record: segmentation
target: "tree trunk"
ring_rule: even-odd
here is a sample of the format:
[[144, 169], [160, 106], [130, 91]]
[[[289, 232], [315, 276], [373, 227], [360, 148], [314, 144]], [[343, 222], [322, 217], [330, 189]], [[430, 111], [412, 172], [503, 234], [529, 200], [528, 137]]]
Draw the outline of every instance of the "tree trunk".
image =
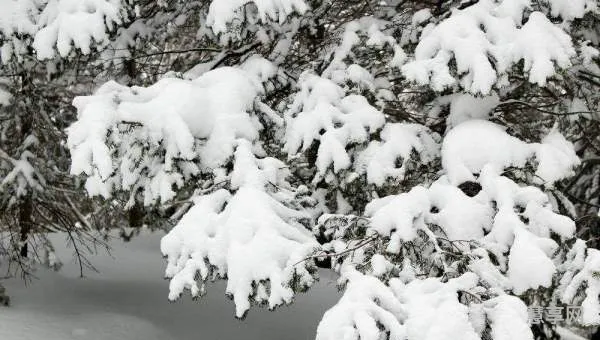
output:
[[32, 219], [33, 207], [33, 203], [30, 193], [19, 203], [19, 215], [18, 220], [20, 231], [20, 241], [21, 245], [20, 252], [20, 256], [26, 258], [28, 255], [28, 237], [32, 229], [33, 223]]
[[[27, 241], [30, 233], [33, 228], [33, 205], [32, 192], [33, 188], [28, 188], [26, 195], [22, 197], [19, 203], [18, 227], [20, 228], [19, 233], [20, 233], [19, 240], [21, 245], [20, 252], [20, 256], [24, 258], [28, 257], [28, 243]], [[32, 134], [33, 130], [32, 115], [35, 114], [26, 108], [21, 117], [21, 127], [20, 131], [21, 143], [24, 143], [28, 137]], [[21, 95], [27, 96], [32, 94], [33, 86], [30, 76], [24, 72], [21, 76], [22, 83]]]

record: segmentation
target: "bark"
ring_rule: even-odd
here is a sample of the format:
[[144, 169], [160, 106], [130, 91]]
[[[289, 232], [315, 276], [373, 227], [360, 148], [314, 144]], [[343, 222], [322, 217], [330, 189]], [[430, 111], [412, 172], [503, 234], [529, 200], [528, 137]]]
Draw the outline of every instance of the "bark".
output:
[[19, 213], [18, 220], [20, 231], [20, 242], [21, 246], [20, 251], [20, 256], [24, 258], [28, 257], [28, 244], [27, 240], [29, 235], [32, 230], [33, 223], [32, 219], [33, 207], [33, 201], [29, 193], [19, 204]]

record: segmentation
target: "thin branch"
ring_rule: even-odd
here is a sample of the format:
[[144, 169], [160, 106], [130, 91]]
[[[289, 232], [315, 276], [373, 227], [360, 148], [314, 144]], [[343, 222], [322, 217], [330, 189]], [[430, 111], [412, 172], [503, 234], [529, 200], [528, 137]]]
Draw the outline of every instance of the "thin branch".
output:
[[63, 195], [68, 204], [77, 217], [80, 221], [82, 223], [89, 229], [87, 230], [92, 230], [93, 228], [92, 226], [87, 219], [75, 205], [71, 200], [65, 192]]
[[366, 239], [361, 242], [357, 245], [353, 247], [337, 253], [329, 253], [313, 255], [305, 258], [299, 261], [292, 266], [294, 266], [312, 259], [320, 259], [330, 257], [338, 257], [347, 253], [352, 252], [363, 247], [372, 242], [378, 239], [378, 236], [373, 236], [371, 237]]
[[190, 48], [192, 49], [179, 50], [175, 50], [163, 51], [136, 56], [129, 59], [138, 59], [155, 56], [159, 55], [174, 54], [180, 54], [194, 52], [221, 52], [221, 50], [220, 49], [210, 48]]

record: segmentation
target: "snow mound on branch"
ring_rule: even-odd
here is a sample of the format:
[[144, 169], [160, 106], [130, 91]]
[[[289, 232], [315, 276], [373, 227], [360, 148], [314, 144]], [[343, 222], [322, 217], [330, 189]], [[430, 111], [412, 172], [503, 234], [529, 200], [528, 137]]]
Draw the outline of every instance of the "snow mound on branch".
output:
[[458, 301], [457, 291], [468, 291], [477, 285], [477, 276], [471, 273], [467, 273], [457, 278], [451, 279], [446, 283], [441, 283], [438, 278], [416, 279], [403, 286], [399, 281], [392, 282], [399, 294], [407, 301], [408, 319], [406, 320], [407, 336], [409, 340], [425, 339], [429, 340], [438, 339], [460, 339], [471, 340], [480, 339], [469, 319], [469, 308]]
[[34, 167], [29, 160], [30, 158], [34, 158], [32, 153], [29, 151], [24, 151], [21, 155], [20, 159], [10, 159], [13, 169], [4, 176], [0, 182], [0, 191], [4, 189], [7, 185], [13, 184], [16, 197], [21, 197], [26, 195], [32, 191], [30, 190], [38, 191], [42, 191], [45, 184], [45, 180], [37, 170]]
[[66, 57], [72, 49], [72, 45], [84, 54], [90, 54], [92, 42], [103, 43], [108, 40], [107, 28], [111, 30], [121, 23], [124, 15], [121, 0], [50, 0], [39, 15], [37, 23], [39, 30], [35, 35], [32, 46], [36, 50], [37, 56], [40, 60], [53, 58], [55, 54], [54, 49], [56, 48], [62, 57]]
[[16, 33], [27, 34], [33, 34], [36, 29], [36, 25], [31, 16], [37, 12], [37, 8], [34, 1], [28, 0], [7, 0], [2, 2], [2, 9], [0, 12], [0, 32], [5, 36], [10, 36]]
[[342, 281], [346, 281], [346, 291], [338, 303], [326, 312], [317, 329], [317, 340], [351, 339], [376, 340], [389, 335], [389, 339], [419, 340], [424, 339], [459, 339], [475, 340], [480, 338], [475, 331], [469, 319], [469, 308], [458, 301], [457, 291], [462, 290], [467, 291], [477, 285], [477, 277], [471, 273], [442, 283], [437, 278], [415, 279], [406, 284], [397, 278], [391, 279], [388, 286], [374, 277], [362, 274], [350, 267], [342, 270]]
[[278, 159], [267, 157], [257, 158], [256, 154], [264, 155], [264, 151], [254, 143], [262, 126], [257, 118], [250, 115], [258, 98], [264, 91], [262, 83], [274, 75], [275, 67], [266, 60], [257, 57], [248, 59], [240, 68], [224, 67], [207, 72], [192, 80], [166, 78], [147, 88], [122, 86], [113, 82], [106, 83], [92, 96], [75, 98], [74, 104], [78, 109], [78, 121], [69, 128], [68, 145], [72, 154], [72, 174], [85, 173], [88, 177], [86, 188], [90, 194], [110, 195], [113, 190], [130, 191], [130, 205], [135, 201], [137, 192], [142, 191], [145, 204], [168, 201], [176, 195], [174, 187], [181, 187], [200, 172], [207, 174], [207, 191], [196, 189], [192, 206], [161, 243], [161, 250], [168, 260], [166, 276], [171, 278], [169, 299], [177, 299], [186, 288], [195, 296], [203, 294], [205, 284], [197, 285], [196, 276], [202, 281], [218, 278], [227, 278], [227, 294], [232, 296], [236, 306], [236, 316], [243, 317], [253, 302], [267, 304], [272, 308], [292, 301], [294, 293], [312, 286], [316, 269], [312, 260], [306, 260], [319, 246], [309, 230], [301, 223], [311, 219], [296, 202], [295, 189], [285, 180], [290, 177], [289, 168]]
[[[500, 175], [490, 166], [485, 166], [479, 178], [481, 188], [478, 192], [468, 195], [443, 176], [428, 187], [415, 187], [409, 192], [374, 200], [367, 205], [365, 213], [370, 219], [369, 229], [384, 237], [388, 238], [386, 252], [392, 254], [400, 254], [407, 242], [417, 242], [418, 237], [425, 238], [440, 253], [439, 244], [451, 242], [454, 247], [477, 254], [470, 262], [469, 267], [484, 281], [513, 291], [519, 294], [531, 288], [549, 287], [556, 269], [552, 260], [558, 244], [551, 238], [553, 233], [564, 238], [574, 237], [575, 223], [567, 217], [554, 212], [548, 196], [539, 189], [532, 186], [521, 186], [508, 178]], [[494, 255], [499, 265], [492, 263], [487, 253]], [[530, 272], [531, 267], [539, 268], [535, 275]], [[472, 247], [478, 247], [478, 251], [473, 251]]]
[[426, 219], [428, 223], [438, 225], [442, 227], [449, 240], [474, 240], [482, 238], [485, 232], [489, 230], [491, 223], [493, 214], [493, 210], [485, 199], [478, 197], [470, 198], [462, 190], [441, 181], [432, 184], [429, 191], [431, 206], [436, 208], [437, 212], [429, 215]]
[[265, 191], [264, 186], [268, 183], [278, 184], [277, 178], [273, 177], [282, 164], [274, 159], [256, 159], [251, 152], [249, 143], [241, 141], [236, 151], [234, 170], [231, 181], [233, 186], [239, 189], [233, 194], [224, 189], [194, 199], [194, 205], [161, 242], [161, 250], [168, 260], [165, 276], [171, 279], [169, 298], [174, 301], [185, 289], [189, 289], [194, 297], [204, 293], [204, 284], [199, 288], [196, 282], [197, 274], [203, 282], [213, 277], [228, 278], [226, 293], [232, 296], [235, 303], [237, 317], [243, 317], [250, 307], [251, 301], [268, 304], [271, 309], [285, 303], [291, 303], [296, 288], [305, 289], [314, 283], [310, 261], [302, 261], [319, 247], [310, 232], [296, 221], [307, 216], [300, 212], [285, 206]]
[[493, 94], [489, 96], [481, 97], [477, 97], [470, 94], [457, 94], [449, 96], [450, 106], [450, 113], [447, 119], [447, 129], [453, 128], [466, 121], [476, 119], [484, 120], [488, 118], [493, 109], [501, 102], [497, 94]]
[[512, 239], [515, 228], [525, 225], [517, 215], [515, 209], [528, 221], [527, 229], [539, 236], [548, 238], [551, 231], [565, 238], [572, 237], [575, 230], [575, 223], [569, 218], [554, 212], [547, 195], [538, 188], [531, 186], [521, 186], [504, 176], [499, 176], [485, 168], [480, 177], [480, 183], [483, 191], [489, 200], [495, 202], [497, 212], [494, 221], [494, 227], [486, 237], [502, 243], [508, 244]]
[[[387, 197], [370, 202], [365, 209], [365, 214], [371, 217], [371, 228], [379, 234], [391, 237], [386, 251], [393, 253], [398, 253], [402, 242], [407, 242], [415, 239], [418, 229], [429, 235], [434, 235], [428, 226], [429, 222], [440, 226], [449, 240], [475, 240], [484, 236], [484, 230], [489, 230], [491, 224], [492, 210], [489, 204], [485, 199], [478, 197], [469, 197], [456, 187], [450, 185], [442, 179], [433, 184], [430, 188], [416, 187], [407, 193]], [[435, 208], [435, 212], [430, 211]]]
[[538, 165], [535, 175], [537, 176], [536, 183], [544, 182], [552, 183], [575, 174], [573, 168], [581, 163], [574, 151], [574, 148], [572, 143], [565, 139], [565, 137], [556, 130], [552, 130], [549, 134], [542, 139], [541, 144], [537, 145], [535, 154]]
[[514, 167], [523, 168], [527, 162], [535, 158], [537, 165], [536, 175], [540, 184], [552, 185], [556, 181], [571, 176], [573, 172], [573, 168], [580, 163], [572, 144], [556, 131], [551, 131], [549, 135], [543, 139], [541, 143], [527, 143], [507, 134], [501, 126], [487, 121], [471, 120], [461, 124], [449, 131], [443, 142], [442, 149], [442, 164], [451, 182], [455, 184], [475, 180], [474, 174], [479, 174], [485, 166], [499, 174], [508, 167]]
[[[430, 204], [427, 189], [420, 187], [415, 187], [410, 192], [388, 197], [370, 202], [365, 209], [365, 215], [371, 216], [371, 228], [381, 235], [386, 236], [390, 235], [390, 242], [386, 251], [396, 253], [400, 250], [400, 245], [401, 241], [411, 241], [417, 236], [416, 231], [421, 227], [425, 227], [424, 213], [429, 208]], [[397, 207], [403, 208], [397, 211]]]
[[37, 30], [36, 17], [39, 13], [36, 3], [30, 0], [7, 0], [2, 2], [2, 10], [0, 10], [0, 61], [6, 65], [14, 55], [19, 56], [26, 51], [25, 36], [33, 36]]
[[357, 160], [356, 165], [360, 173], [366, 173], [368, 182], [381, 186], [385, 184], [387, 179], [392, 178], [403, 179], [408, 165], [412, 160], [412, 155], [414, 151], [419, 155], [421, 163], [428, 163], [434, 161], [439, 154], [439, 145], [433, 136], [432, 132], [424, 126], [418, 124], [390, 123], [385, 125], [380, 134], [381, 141], [371, 141], [365, 150], [360, 153]]
[[555, 72], [554, 61], [559, 68], [566, 68], [571, 66], [570, 59], [575, 53], [570, 36], [561, 29], [549, 21], [545, 15], [539, 12], [535, 12], [530, 15], [528, 22], [521, 28], [516, 37], [516, 42], [517, 48], [520, 53], [519, 57], [524, 60], [524, 70], [529, 72], [529, 81], [537, 84], [541, 86], [545, 86], [547, 78], [551, 77]]
[[551, 15], [557, 17], [559, 16], [568, 21], [579, 18], [583, 17], [587, 12], [592, 12], [598, 9], [597, 0], [571, 0], [567, 2], [559, 0], [549, 0], [551, 7]]
[[383, 333], [378, 324], [388, 331], [390, 339], [401, 339], [405, 337], [406, 331], [402, 324], [406, 317], [406, 310], [391, 288], [373, 276], [364, 275], [349, 266], [342, 271], [340, 281], [347, 281], [344, 294], [337, 304], [325, 313], [317, 329], [316, 340], [358, 339], [365, 340], [380, 340]]
[[263, 22], [267, 22], [269, 19], [283, 23], [291, 13], [297, 12], [301, 14], [308, 10], [307, 4], [302, 0], [214, 0], [210, 3], [207, 19], [207, 25], [212, 28], [216, 34], [222, 33], [227, 31], [227, 24], [240, 16], [240, 12], [243, 7], [251, 3], [255, 5], [258, 11], [259, 18]]
[[508, 135], [501, 126], [487, 121], [468, 121], [449, 131], [443, 142], [442, 151], [442, 162], [444, 169], [448, 172], [448, 176], [453, 183], [459, 184], [465, 181], [475, 181], [474, 173], [478, 174], [486, 165], [493, 168], [498, 174], [508, 167], [524, 167], [528, 159], [533, 153], [531, 146], [515, 137]]
[[[528, 2], [503, 1], [500, 5], [491, 0], [482, 0], [464, 9], [453, 11], [451, 15], [438, 24], [429, 26], [424, 32], [416, 48], [413, 60], [402, 66], [402, 71], [407, 78], [422, 85], [429, 85], [437, 92], [458, 84], [467, 91], [473, 93], [489, 94], [494, 86], [501, 86], [503, 82], [502, 78], [507, 71], [521, 60], [524, 60], [524, 71], [529, 72], [529, 81], [544, 86], [548, 77], [555, 75], [555, 65], [562, 69], [570, 66], [570, 58], [576, 55], [569, 36], [559, 26], [554, 24], [541, 12], [531, 13], [527, 22], [521, 26], [522, 9], [529, 6]], [[450, 67], [451, 60], [456, 64], [456, 72], [452, 71]]]
[[345, 91], [338, 85], [331, 80], [309, 73], [304, 73], [299, 81], [300, 91], [296, 95], [292, 104], [286, 115], [287, 126], [284, 150], [290, 155], [295, 155], [300, 148], [303, 152], [309, 149], [314, 141], [320, 141], [316, 162], [318, 171], [322, 176], [332, 164], [334, 173], [351, 166], [350, 156], [346, 153], [346, 147], [353, 143], [362, 143], [368, 141], [370, 134], [382, 127], [385, 122], [385, 116], [370, 104], [362, 95], [345, 95]]
[[254, 100], [263, 92], [262, 78], [268, 76], [269, 70], [254, 62], [246, 69], [224, 67], [208, 72], [193, 80], [166, 78], [149, 87], [126, 87], [113, 82], [105, 83], [94, 95], [75, 98], [73, 104], [78, 110], [78, 119], [68, 130], [68, 144], [72, 157], [71, 174], [85, 173], [88, 177], [86, 187], [90, 195], [101, 195], [108, 197], [113, 189], [122, 189], [140, 188], [144, 190], [145, 203], [149, 204], [159, 199], [164, 202], [174, 197], [173, 185], [181, 186], [183, 178], [198, 172], [198, 158], [202, 168], [213, 168], [223, 165], [232, 155], [238, 137], [253, 140], [257, 137], [259, 127], [248, 113], [253, 107]]
[[[568, 269], [577, 271], [568, 284], [564, 289], [561, 299], [566, 303], [572, 303], [579, 289], [585, 286], [585, 297], [581, 304], [582, 310], [581, 321], [582, 325], [600, 325], [600, 251], [596, 249], [588, 248], [587, 255], [582, 254], [585, 250], [585, 244], [580, 240], [579, 255], [575, 260], [580, 261], [573, 261], [574, 268]], [[585, 256], [585, 260], [581, 259]]]
[[19, 56], [26, 51], [25, 37], [34, 35], [37, 30], [36, 17], [39, 13], [36, 2], [29, 0], [7, 0], [2, 2], [2, 10], [0, 10], [0, 60], [3, 64], [7, 64], [11, 59], [15, 55]]
[[491, 324], [491, 334], [493, 339], [498, 340], [529, 340], [534, 338], [529, 324], [529, 318], [527, 308], [523, 301], [516, 297], [508, 295], [501, 295], [484, 302], [484, 310]]
[[[516, 294], [521, 294], [531, 288], [536, 289], [540, 287], [549, 287], [552, 282], [552, 277], [556, 269], [552, 261], [549, 257], [556, 250], [557, 246], [554, 242], [548, 239], [542, 239], [521, 228], [513, 230], [515, 236], [508, 261], [508, 277]], [[534, 272], [531, 268], [535, 268]]]

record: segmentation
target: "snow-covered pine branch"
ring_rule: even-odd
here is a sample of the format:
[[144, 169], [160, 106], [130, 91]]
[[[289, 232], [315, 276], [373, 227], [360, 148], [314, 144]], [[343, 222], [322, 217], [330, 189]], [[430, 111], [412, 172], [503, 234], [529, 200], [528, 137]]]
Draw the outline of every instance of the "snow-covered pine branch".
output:
[[[74, 104], [80, 109], [80, 119], [69, 128], [69, 144], [73, 156], [72, 170], [74, 174], [84, 173], [88, 175], [86, 186], [89, 194], [110, 197], [114, 191], [127, 191], [131, 194], [129, 204], [133, 205], [136, 199], [142, 199], [145, 205], [167, 203], [176, 196], [175, 188], [201, 186], [206, 179], [222, 188], [192, 197], [194, 204], [162, 242], [161, 249], [169, 262], [166, 274], [171, 280], [169, 299], [177, 299], [186, 287], [196, 297], [204, 291], [203, 285], [199, 288], [195, 281], [197, 274], [203, 281], [219, 277], [228, 279], [227, 293], [232, 296], [236, 304], [236, 315], [242, 318], [250, 306], [249, 298], [258, 303], [268, 302], [271, 308], [292, 301], [294, 290], [287, 285], [293, 281], [295, 289], [308, 288], [314, 280], [314, 268], [310, 262], [297, 263], [318, 248], [318, 243], [302, 222], [311, 219], [307, 212], [295, 209], [296, 196], [303, 194], [288, 183], [289, 171], [284, 163], [275, 158], [265, 156], [259, 143], [259, 134], [264, 128], [257, 118], [254, 105], [265, 92], [263, 82], [276, 75], [276, 69], [264, 59], [251, 58], [239, 68], [223, 67], [206, 73], [195, 79], [165, 78], [149, 88], [127, 87], [108, 82], [92, 96], [78, 98]], [[200, 108], [204, 115], [196, 114]]]
[[108, 33], [123, 23], [125, 15], [125, 8], [121, 0], [92, 0], [88, 1], [70, 0], [8, 0], [4, 5], [0, 18], [0, 37], [3, 41], [2, 48], [2, 61], [6, 63], [14, 56], [20, 59], [23, 54], [29, 54], [28, 47], [33, 48], [38, 59], [53, 59], [57, 51], [61, 57], [67, 57], [73, 48], [79, 50], [84, 54], [89, 54], [94, 43], [101, 46], [109, 40]]

